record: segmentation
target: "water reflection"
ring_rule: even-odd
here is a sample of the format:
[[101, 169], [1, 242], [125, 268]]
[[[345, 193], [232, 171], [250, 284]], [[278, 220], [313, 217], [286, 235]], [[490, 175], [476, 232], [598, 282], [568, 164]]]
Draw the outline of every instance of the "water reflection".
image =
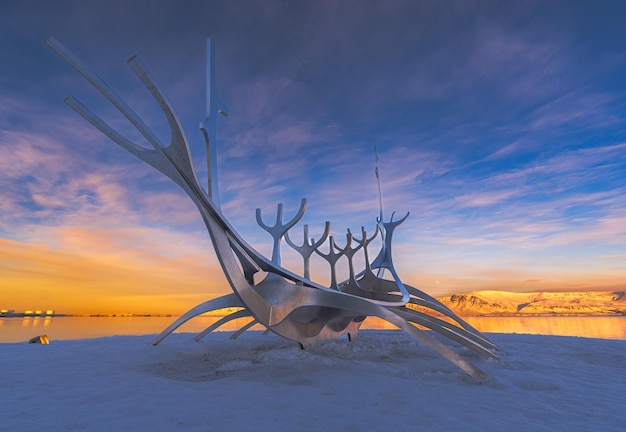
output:
[[[156, 334], [169, 325], [175, 318], [171, 317], [27, 317], [23, 318], [0, 318], [0, 342], [23, 342], [41, 334], [46, 334], [50, 340], [81, 339], [120, 335], [135, 335]], [[626, 317], [469, 317], [465, 319], [481, 332], [554, 335], [626, 340]], [[199, 333], [221, 317], [199, 317], [181, 326], [177, 331], [182, 332]], [[369, 317], [364, 324], [363, 329], [397, 329], [393, 325], [379, 319]], [[218, 329], [222, 331], [236, 331], [249, 322], [251, 318], [241, 318], [229, 322]], [[252, 330], [263, 330], [262, 325], [255, 325]]]
[[573, 336], [608, 339], [626, 339], [626, 317], [569, 317], [466, 317], [467, 322], [482, 332], [509, 333]]

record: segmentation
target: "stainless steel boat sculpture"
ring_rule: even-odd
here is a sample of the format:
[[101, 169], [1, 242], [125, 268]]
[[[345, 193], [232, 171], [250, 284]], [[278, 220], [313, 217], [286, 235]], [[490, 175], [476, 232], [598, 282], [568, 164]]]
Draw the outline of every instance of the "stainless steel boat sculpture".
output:
[[[216, 149], [216, 125], [218, 114], [228, 114], [216, 95], [214, 67], [214, 52], [210, 39], [207, 46], [207, 117], [200, 127], [205, 139], [209, 169], [209, 181], [207, 192], [200, 185], [191, 160], [189, 148], [180, 123], [163, 93], [135, 55], [127, 63], [150, 92], [162, 110], [171, 130], [171, 142], [165, 145], [142, 120], [111, 88], [53, 37], [46, 44], [82, 75], [117, 108], [154, 148], [144, 148], [124, 137], [72, 96], [65, 99], [66, 103], [101, 132], [138, 158], [167, 176], [185, 191], [197, 206], [211, 237], [216, 254], [233, 293], [199, 304], [180, 317], [151, 342], [156, 345], [186, 321], [206, 312], [227, 308], [242, 308], [218, 321], [196, 336], [197, 340], [227, 322], [240, 317], [250, 317], [251, 321], [232, 336], [236, 337], [256, 323], [262, 324], [267, 330], [300, 344], [302, 348], [318, 342], [347, 335], [350, 340], [355, 338], [365, 318], [369, 316], [378, 317], [402, 329], [421, 343], [430, 347], [472, 377], [483, 378], [485, 374], [431, 334], [413, 325], [424, 327], [486, 357], [497, 358], [495, 344], [460, 318], [448, 308], [426, 293], [402, 283], [394, 268], [391, 251], [391, 242], [395, 228], [406, 220], [409, 214], [398, 220], [384, 221], [381, 207], [376, 230], [370, 237], [363, 227], [359, 238], [348, 230], [344, 247], [337, 246], [327, 221], [322, 238], [317, 241], [309, 240], [307, 224], [303, 226], [304, 242], [297, 246], [288, 233], [301, 220], [306, 208], [306, 199], [302, 200], [299, 211], [289, 222], [283, 221], [283, 204], [278, 205], [275, 224], [271, 226], [264, 223], [259, 208], [256, 213], [258, 224], [273, 237], [272, 259], [265, 258], [241, 237], [221, 212], [217, 184]], [[280, 266], [280, 247], [282, 238], [303, 257], [304, 265], [303, 277]], [[311, 279], [308, 260], [314, 252], [330, 264], [331, 286], [323, 286]], [[335, 268], [340, 257], [346, 257], [349, 267], [349, 280], [337, 283]], [[373, 262], [369, 259], [368, 246], [380, 233], [381, 249]], [[365, 269], [357, 274], [352, 261], [356, 253], [363, 253]], [[327, 241], [328, 253], [320, 252], [320, 246]], [[386, 269], [391, 275], [391, 280], [380, 277]], [[444, 320], [425, 312], [444, 315]]]

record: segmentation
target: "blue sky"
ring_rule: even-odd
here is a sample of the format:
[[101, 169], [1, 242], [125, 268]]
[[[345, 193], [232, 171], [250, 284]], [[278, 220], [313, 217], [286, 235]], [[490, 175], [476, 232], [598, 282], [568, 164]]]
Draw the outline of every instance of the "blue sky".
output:
[[[334, 237], [341, 240], [347, 228], [373, 230], [378, 211], [373, 147], [378, 149], [385, 214], [412, 212], [395, 237], [394, 258], [402, 279], [435, 295], [484, 289], [523, 291], [624, 289], [626, 272], [626, 51], [625, 4], [619, 1], [575, 2], [424, 1], [420, 2], [189, 1], [184, 3], [127, 1], [2, 1], [0, 17], [0, 285], [10, 309], [35, 303], [73, 310], [111, 309], [166, 300], [177, 311], [227, 290], [201, 220], [191, 202], [169, 182], [98, 133], [63, 103], [65, 96], [74, 95], [130, 138], [138, 134], [73, 70], [43, 44], [53, 34], [118, 91], [159, 134], [167, 136], [166, 124], [155, 104], [125, 62], [135, 53], [148, 65], [182, 120], [201, 175], [205, 175], [203, 141], [197, 126], [204, 117], [204, 46], [207, 35], [217, 42], [217, 84], [231, 114], [218, 124], [220, 191], [224, 213], [250, 242], [270, 254], [270, 237], [255, 225], [254, 211], [259, 206], [268, 220], [283, 201], [286, 215], [296, 211], [302, 196], [310, 201], [304, 220], [319, 237], [325, 220], [331, 220]], [[285, 263], [298, 271], [301, 263], [287, 256]], [[320, 263], [316, 268], [323, 281], [327, 269]]]

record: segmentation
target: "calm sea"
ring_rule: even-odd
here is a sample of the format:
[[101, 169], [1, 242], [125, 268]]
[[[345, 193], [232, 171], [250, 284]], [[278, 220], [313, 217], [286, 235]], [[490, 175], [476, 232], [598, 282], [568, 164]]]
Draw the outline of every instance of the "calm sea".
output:
[[[28, 341], [32, 337], [46, 334], [50, 340], [60, 340], [94, 338], [118, 335], [136, 335], [157, 334], [175, 320], [177, 317], [30, 317], [26, 318], [0, 318], [0, 343]], [[554, 335], [626, 340], [626, 317], [466, 317], [468, 322], [482, 332]], [[179, 332], [200, 332], [214, 322], [220, 317], [198, 317], [191, 320], [178, 329]], [[362, 327], [368, 329], [394, 329], [394, 326], [375, 318], [368, 318]], [[241, 318], [220, 327], [220, 331], [235, 331], [247, 323], [250, 318]], [[252, 328], [261, 330], [260, 325]]]

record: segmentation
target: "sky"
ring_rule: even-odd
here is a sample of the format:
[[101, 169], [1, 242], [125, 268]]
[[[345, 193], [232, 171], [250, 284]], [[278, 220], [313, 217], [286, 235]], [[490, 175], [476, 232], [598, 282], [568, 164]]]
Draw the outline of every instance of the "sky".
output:
[[[150, 95], [125, 63], [135, 53], [148, 66], [181, 119], [200, 176], [206, 178], [204, 142], [198, 126], [205, 116], [205, 42], [210, 35], [216, 43], [217, 85], [230, 114], [218, 123], [219, 186], [223, 213], [249, 242], [269, 257], [272, 238], [256, 225], [255, 208], [261, 208], [266, 223], [274, 220], [277, 203], [284, 203], [286, 219], [296, 212], [302, 197], [309, 199], [304, 221], [317, 239], [328, 219], [338, 244], [344, 244], [346, 229], [374, 231], [378, 209], [375, 146], [377, 150], [384, 216], [411, 214], [394, 234], [394, 263], [403, 281], [436, 296], [480, 290], [535, 291], [624, 290], [626, 283], [626, 42], [626, 2], [372, 1], [188, 1], [183, 4], [164, 1], [4, 1], [0, 10], [0, 309], [51, 309], [68, 313], [180, 313], [207, 299], [230, 292], [201, 219], [193, 204], [173, 183], [104, 137], [62, 102], [72, 94], [125, 135], [143, 145], [138, 134], [104, 98], [44, 44], [53, 35], [115, 89], [160, 136], [168, 137], [167, 123]], [[285, 267], [301, 273], [301, 262], [283, 246]], [[313, 280], [328, 281], [328, 270], [323, 262], [313, 263]], [[301, 226], [295, 227], [293, 238], [301, 240]]]

